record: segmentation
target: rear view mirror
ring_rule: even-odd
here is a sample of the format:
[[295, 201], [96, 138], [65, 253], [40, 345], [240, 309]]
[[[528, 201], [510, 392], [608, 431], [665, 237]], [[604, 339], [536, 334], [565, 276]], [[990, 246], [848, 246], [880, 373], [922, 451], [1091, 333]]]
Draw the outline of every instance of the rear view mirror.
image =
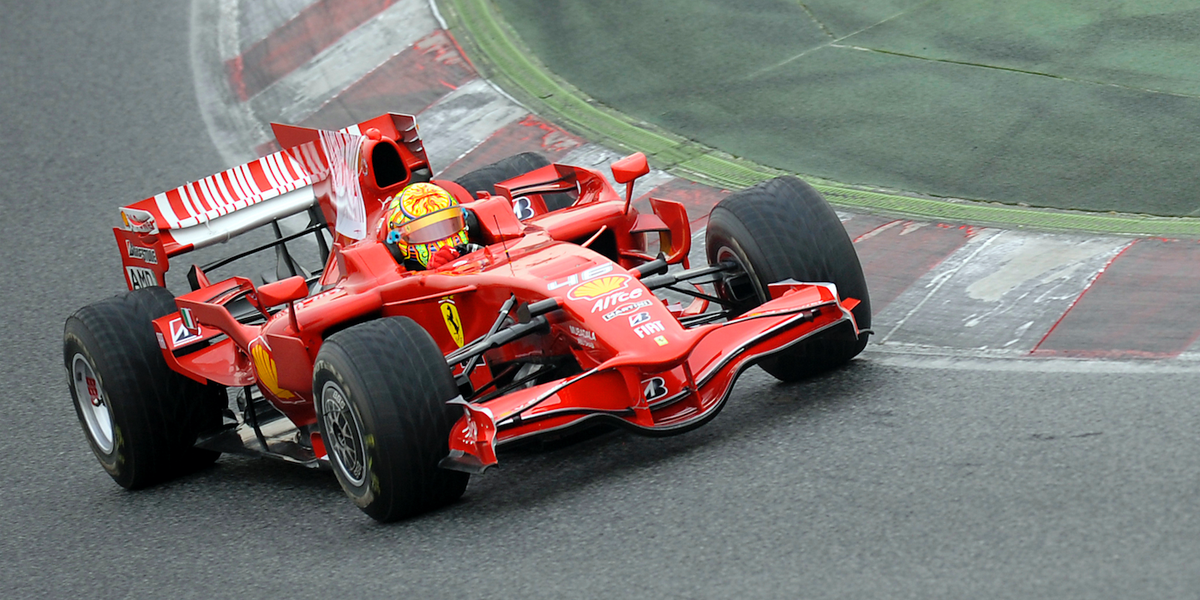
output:
[[257, 289], [256, 294], [260, 309], [266, 314], [265, 308], [276, 306], [286, 303], [289, 305], [289, 318], [294, 332], [299, 333], [300, 327], [295, 314], [294, 302], [307, 297], [309, 290], [305, 278], [301, 275], [292, 277], [261, 286]]
[[257, 291], [258, 299], [264, 308], [276, 306], [305, 298], [309, 292], [304, 276], [295, 276], [258, 287]]
[[622, 184], [630, 183], [640, 177], [649, 173], [649, 167], [645, 154], [638, 152], [612, 163], [611, 169], [616, 182]]
[[616, 182], [626, 184], [626, 199], [623, 213], [628, 213], [633, 193], [633, 183], [637, 178], [649, 173], [649, 167], [645, 154], [638, 152], [612, 163], [611, 169]]

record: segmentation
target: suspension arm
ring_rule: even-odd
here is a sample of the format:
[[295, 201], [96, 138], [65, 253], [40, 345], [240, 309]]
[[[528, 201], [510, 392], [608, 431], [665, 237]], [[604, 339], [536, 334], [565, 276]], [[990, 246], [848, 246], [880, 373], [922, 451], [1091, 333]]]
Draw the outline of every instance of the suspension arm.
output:
[[676, 273], [668, 273], [644, 277], [642, 281], [643, 285], [652, 290], [673, 285], [680, 282], [687, 281], [717, 273], [732, 271], [738, 268], [735, 262], [728, 261], [716, 265], [683, 271]]

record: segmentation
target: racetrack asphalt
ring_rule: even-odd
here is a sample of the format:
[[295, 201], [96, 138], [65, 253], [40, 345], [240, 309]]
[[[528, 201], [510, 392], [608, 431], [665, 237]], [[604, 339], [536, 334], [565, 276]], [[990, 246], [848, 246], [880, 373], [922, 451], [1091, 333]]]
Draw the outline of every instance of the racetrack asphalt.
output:
[[[110, 482], [88, 450], [70, 404], [60, 358], [62, 322], [73, 309], [121, 290], [121, 274], [110, 231], [118, 206], [229, 166], [194, 93], [189, 18], [172, 2], [99, 2], [81, 6], [39, 3], [10, 6], [0, 27], [0, 99], [4, 185], [0, 197], [6, 227], [0, 295], [6, 343], [0, 345], [4, 416], [0, 421], [0, 589], [11, 598], [100, 598], [364, 595], [475, 598], [645, 597], [1134, 598], [1192, 597], [1199, 589], [1200, 524], [1197, 520], [1197, 374], [1184, 362], [1001, 360], [870, 352], [843, 371], [802, 384], [779, 385], [755, 369], [742, 378], [724, 414], [699, 431], [666, 440], [613, 434], [561, 448], [513, 452], [499, 470], [473, 480], [463, 503], [395, 526], [376, 526], [345, 499], [332, 476], [263, 460], [224, 457], [214, 469], [140, 493], [126, 493]], [[905, 230], [901, 223], [865, 241]]]

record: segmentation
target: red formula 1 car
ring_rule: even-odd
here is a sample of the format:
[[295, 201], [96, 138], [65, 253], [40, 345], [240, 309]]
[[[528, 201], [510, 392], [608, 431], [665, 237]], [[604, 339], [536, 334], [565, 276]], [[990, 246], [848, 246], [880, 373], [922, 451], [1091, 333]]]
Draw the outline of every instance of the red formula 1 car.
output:
[[[675, 201], [651, 198], [652, 213], [641, 214], [631, 205], [633, 181], [649, 171], [645, 157], [636, 153], [612, 165], [613, 178], [627, 188], [622, 196], [597, 171], [547, 162], [536, 154], [517, 155], [451, 182], [432, 180], [458, 204], [390, 230], [388, 208], [410, 184], [431, 181], [431, 169], [412, 117], [392, 113], [338, 132], [275, 125], [282, 151], [120, 209], [124, 227], [114, 229], [130, 292], [81, 308], [65, 322], [64, 358], [74, 402], [91, 448], [110, 475], [124, 488], [142, 487], [209, 463], [222, 452], [247, 453], [332, 469], [352, 501], [377, 521], [398, 519], [451, 502], [464, 492], [469, 476], [496, 464], [499, 446], [603, 421], [649, 435], [681, 434], [716, 416], [740, 373], [754, 363], [781, 380], [795, 379], [840, 365], [858, 354], [866, 344], [870, 315], [866, 286], [855, 251], [836, 215], [816, 191], [796, 178], [778, 178], [724, 198], [707, 217], [706, 266], [687, 269], [692, 236], [686, 210]], [[187, 271], [191, 292], [176, 297], [165, 288], [168, 265], [189, 252], [259, 228], [275, 236], [257, 248]], [[445, 264], [423, 269], [396, 247], [457, 229], [468, 239]], [[240, 275], [218, 280], [211, 272], [266, 250], [277, 254], [277, 277], [261, 284]], [[280, 220], [306, 213], [309, 224], [290, 234]], [[307, 271], [296, 257], [298, 244], [318, 257]]]

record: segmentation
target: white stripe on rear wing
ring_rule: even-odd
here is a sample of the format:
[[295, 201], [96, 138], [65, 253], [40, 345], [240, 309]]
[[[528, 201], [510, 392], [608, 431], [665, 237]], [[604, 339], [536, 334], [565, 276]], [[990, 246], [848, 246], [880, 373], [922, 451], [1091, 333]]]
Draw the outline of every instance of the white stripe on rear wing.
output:
[[121, 209], [126, 215], [126, 223], [144, 221], [144, 212], [152, 215], [159, 234], [164, 234], [164, 246], [169, 256], [226, 241], [232, 237], [282, 218], [299, 213], [313, 206], [317, 202], [311, 184], [327, 176], [329, 168], [323, 152], [311, 142], [272, 154], [168, 191]]
[[290, 192], [284, 193], [207, 221], [202, 225], [174, 230], [170, 232], [175, 242], [181, 246], [196, 249], [219, 243], [278, 219], [299, 213], [314, 205], [316, 198], [310, 185]]

